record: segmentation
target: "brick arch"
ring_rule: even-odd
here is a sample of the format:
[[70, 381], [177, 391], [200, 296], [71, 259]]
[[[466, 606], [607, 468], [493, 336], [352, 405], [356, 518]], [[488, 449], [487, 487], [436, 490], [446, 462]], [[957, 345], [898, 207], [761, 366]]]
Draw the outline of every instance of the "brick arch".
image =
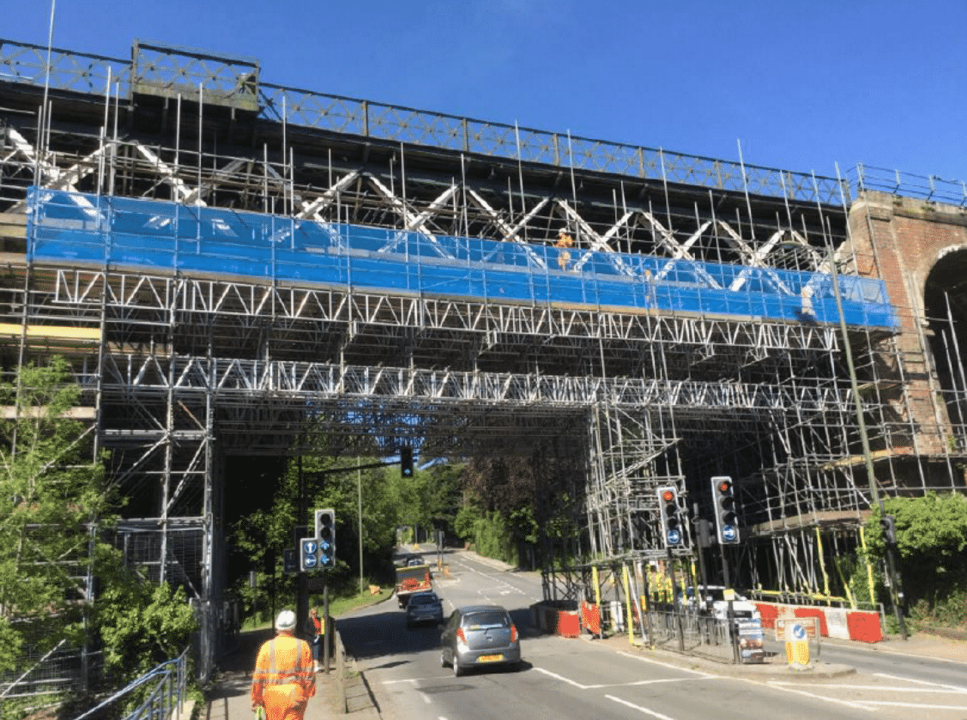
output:
[[[935, 371], [941, 387], [944, 391], [955, 391], [967, 388], [967, 371], [964, 367], [964, 361], [967, 357], [967, 244], [957, 244], [941, 248], [933, 265], [926, 276], [923, 285], [923, 304], [925, 321], [930, 331], [928, 338]], [[959, 423], [967, 422], [967, 404], [953, 400], [962, 393], [950, 392], [948, 396], [947, 411], [952, 421]]]
[[[901, 329], [896, 341], [903, 367], [896, 379], [903, 378], [904, 391], [908, 398], [904, 418], [919, 430], [915, 439], [916, 453], [942, 458], [948, 452], [947, 439], [951, 435], [952, 409], [937, 401], [942, 386], [937, 360], [937, 351], [943, 352], [927, 329], [927, 301], [936, 307], [936, 289], [954, 282], [952, 267], [967, 256], [960, 251], [967, 250], [967, 208], [946, 205], [879, 192], [863, 192], [849, 207], [850, 234], [862, 273], [880, 277], [885, 283], [890, 301], [896, 306]], [[961, 351], [967, 359], [967, 345], [961, 344]], [[930, 427], [938, 428], [933, 432], [925, 432]]]

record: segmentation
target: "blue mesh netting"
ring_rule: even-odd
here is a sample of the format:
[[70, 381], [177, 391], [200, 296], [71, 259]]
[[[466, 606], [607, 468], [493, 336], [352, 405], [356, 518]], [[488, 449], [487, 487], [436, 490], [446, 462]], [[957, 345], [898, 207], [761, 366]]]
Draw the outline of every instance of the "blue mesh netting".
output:
[[[823, 323], [838, 323], [831, 275], [578, 249], [566, 251], [551, 246], [446, 236], [429, 237], [423, 233], [291, 219], [285, 217], [130, 198], [108, 197], [32, 188], [29, 195], [28, 254], [31, 259], [249, 277], [496, 301], [622, 308]], [[898, 321], [881, 281], [851, 276], [838, 277], [846, 322], [854, 326], [897, 327]]]

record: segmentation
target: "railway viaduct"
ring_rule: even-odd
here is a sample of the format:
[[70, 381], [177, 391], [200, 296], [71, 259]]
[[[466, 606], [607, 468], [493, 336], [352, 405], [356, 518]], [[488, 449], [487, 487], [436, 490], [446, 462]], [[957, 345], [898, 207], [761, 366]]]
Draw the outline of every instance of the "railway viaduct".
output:
[[[351, 456], [362, 427], [388, 456], [411, 444], [425, 457], [465, 458], [496, 453], [563, 460], [568, 468], [540, 504], [542, 517], [566, 513], [583, 529], [572, 550], [614, 566], [664, 556], [655, 488], [673, 484], [702, 515], [711, 512], [710, 476], [732, 475], [742, 501], [744, 542], [734, 558], [748, 582], [791, 592], [822, 592], [822, 563], [852, 548], [874, 497], [964, 490], [964, 258], [967, 196], [964, 185], [857, 166], [844, 175], [817, 176], [299, 90], [267, 83], [257, 60], [136, 43], [128, 60], [57, 50], [48, 69], [45, 48], [0, 40], [0, 226], [5, 274], [0, 293], [3, 372], [9, 377], [23, 360], [58, 352], [71, 358], [100, 447], [111, 451], [111, 470], [130, 500], [117, 534], [128, 560], [189, 589], [202, 617], [201, 671], [210, 670], [220, 649], [219, 621], [228, 588], [224, 534], [233, 478], [226, 468], [251, 456], [292, 457], [304, 451], [310, 431], [334, 438], [333, 451]], [[579, 593], [580, 569], [553, 593]], [[564, 491], [579, 502], [563, 508], [554, 501]]]

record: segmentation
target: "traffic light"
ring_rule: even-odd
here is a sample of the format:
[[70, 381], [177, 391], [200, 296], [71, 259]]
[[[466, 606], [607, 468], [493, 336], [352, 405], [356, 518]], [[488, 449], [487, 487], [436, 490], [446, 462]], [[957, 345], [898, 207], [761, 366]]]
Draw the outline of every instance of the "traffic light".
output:
[[414, 472], [413, 459], [413, 448], [408, 446], [401, 447], [400, 454], [401, 477], [406, 478], [413, 477]]
[[717, 534], [719, 545], [734, 545], [739, 544], [740, 538], [735, 500], [733, 493], [733, 486], [732, 479], [727, 476], [716, 476], [711, 479]]
[[299, 542], [299, 567], [301, 571], [310, 571], [318, 569], [319, 565], [318, 558], [318, 551], [319, 543], [317, 538], [302, 538]]
[[657, 488], [658, 498], [661, 516], [661, 528], [663, 543], [666, 548], [682, 548], [686, 546], [685, 525], [682, 511], [678, 501], [678, 490], [672, 486]]
[[333, 509], [315, 510], [315, 528], [318, 541], [319, 566], [323, 569], [328, 569], [334, 567], [335, 563], [335, 514]]
[[884, 514], [881, 519], [881, 525], [883, 532], [884, 540], [887, 544], [896, 545], [897, 541], [895, 518], [894, 516]]

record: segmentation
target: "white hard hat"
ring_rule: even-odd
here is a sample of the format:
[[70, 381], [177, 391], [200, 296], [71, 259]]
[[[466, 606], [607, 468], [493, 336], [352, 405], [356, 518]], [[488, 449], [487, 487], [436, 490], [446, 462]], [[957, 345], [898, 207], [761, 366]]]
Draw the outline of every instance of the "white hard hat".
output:
[[290, 610], [283, 610], [278, 615], [275, 626], [278, 631], [294, 630], [296, 623], [295, 613]]

